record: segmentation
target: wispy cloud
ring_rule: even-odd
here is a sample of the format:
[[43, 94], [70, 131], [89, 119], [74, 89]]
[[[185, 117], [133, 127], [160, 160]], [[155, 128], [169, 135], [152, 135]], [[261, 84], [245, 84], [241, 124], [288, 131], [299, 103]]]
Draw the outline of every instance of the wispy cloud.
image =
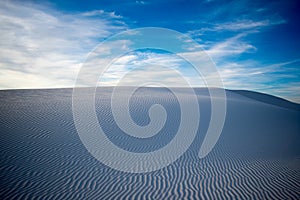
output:
[[[149, 52], [136, 52], [124, 56], [115, 61], [104, 74], [99, 85], [115, 85], [119, 84], [126, 85], [137, 85], [141, 80], [144, 82], [160, 82], [172, 86], [179, 86], [183, 83], [178, 80], [178, 75], [186, 79], [191, 86], [198, 87], [206, 87], [208, 79], [213, 87], [219, 75], [223, 82], [225, 88], [232, 89], [239, 89], [252, 90], [269, 93], [294, 101], [298, 101], [300, 96], [299, 91], [300, 82], [299, 81], [300, 76], [299, 59], [278, 63], [264, 63], [255, 60], [235, 61], [229, 59], [233, 56], [239, 56], [244, 53], [255, 50], [255, 47], [242, 41], [244, 34], [239, 34], [226, 40], [207, 47], [206, 53], [211, 56], [216, 64], [218, 74], [207, 71], [205, 77], [199, 76], [193, 67], [185, 62], [182, 58], [171, 54], [165, 54]], [[182, 52], [178, 56], [184, 56], [193, 60], [197, 60], [201, 63], [203, 59], [201, 56], [204, 52], [190, 51]], [[165, 68], [169, 68], [177, 73], [173, 73]], [[284, 92], [285, 90], [290, 92]]]
[[247, 52], [252, 52], [256, 50], [256, 47], [255, 47], [247, 42], [243, 41], [241, 38], [247, 34], [243, 33], [230, 38], [226, 39], [223, 41], [214, 43], [205, 47], [207, 53], [214, 59], [224, 59], [224, 57], [230, 56], [234, 56]]
[[[125, 85], [138, 85], [141, 80], [145, 83], [148, 82], [160, 82], [172, 86], [179, 86], [180, 83], [176, 77], [181, 69], [184, 60], [175, 55], [164, 53], [145, 52], [137, 51], [138, 52], [133, 52], [123, 56], [114, 61], [109, 67], [107, 71], [103, 75], [99, 83], [101, 85], [116, 85], [120, 84]], [[122, 81], [119, 83], [120, 79]]]
[[216, 24], [211, 30], [216, 31], [238, 31], [242, 30], [255, 29], [271, 25], [269, 20], [258, 21], [246, 20], [242, 20], [240, 21], [232, 22], [228, 22], [220, 24]]
[[298, 59], [285, 62], [272, 64], [264, 64], [257, 61], [231, 62], [224, 63], [219, 65], [218, 68], [220, 74], [223, 80], [225, 87], [231, 89], [240, 89], [253, 90], [267, 93], [279, 96], [296, 102], [300, 102], [300, 68], [299, 70], [300, 60]]
[[239, 20], [231, 22], [219, 23], [221, 24], [215, 24], [211, 29], [207, 29], [207, 30], [214, 31], [238, 31], [253, 30], [257, 30], [264, 27], [272, 26], [281, 24], [286, 23], [286, 21], [282, 19], [278, 20], [271, 20], [267, 19], [265, 20], [258, 21], [248, 20]]
[[88, 17], [94, 16], [93, 17], [97, 16], [101, 17], [105, 17], [113, 19], [119, 19], [123, 18], [122, 16], [118, 15], [117, 16], [115, 12], [106, 12], [103, 10], [94, 10], [92, 11], [91, 11], [80, 13], [80, 15]]
[[264, 28], [282, 24], [287, 22], [284, 19], [276, 21], [265, 20], [259, 21], [247, 20], [243, 20], [233, 21], [215, 24], [208, 24], [204, 27], [199, 29], [188, 31], [188, 35], [189, 35], [193, 38], [198, 41], [201, 41], [201, 37], [213, 34], [214, 35], [216, 35], [223, 32], [232, 32], [245, 33], [249, 34], [252, 33], [256, 33], [260, 31]]
[[143, 5], [148, 3], [144, 1], [139, 0], [141, 1], [136, 1], [136, 4], [142, 4]]
[[107, 12], [99, 10], [82, 13], [66, 14], [50, 8], [38, 5], [24, 3], [17, 1], [0, 1], [0, 58], [0, 88], [4, 89], [13, 88], [57, 87], [69, 87], [73, 86], [74, 80], [81, 64], [90, 50], [103, 39], [114, 33], [126, 28], [124, 22], [120, 21], [121, 17], [112, 12]]
[[[287, 21], [275, 14], [271, 15], [267, 14], [262, 21], [252, 17], [256, 15], [245, 15], [239, 19], [239, 18], [229, 21], [222, 21], [218, 23], [208, 23], [200, 29], [189, 31], [188, 34], [189, 35], [196, 40], [201, 42], [203, 47], [216, 64], [220, 75], [221, 76], [225, 87], [231, 89], [239, 89], [254, 90], [280, 96], [287, 99], [300, 102], [299, 100], [300, 96], [300, 81], [299, 59], [276, 63], [272, 63], [272, 61], [256, 60], [255, 55], [259, 47], [255, 46], [253, 41], [250, 39], [253, 34], [257, 34], [262, 32], [268, 28], [287, 23]], [[265, 12], [266, 9], [259, 8], [261, 9], [254, 11], [257, 12]], [[244, 54], [248, 54], [247, 59], [240, 59]]]

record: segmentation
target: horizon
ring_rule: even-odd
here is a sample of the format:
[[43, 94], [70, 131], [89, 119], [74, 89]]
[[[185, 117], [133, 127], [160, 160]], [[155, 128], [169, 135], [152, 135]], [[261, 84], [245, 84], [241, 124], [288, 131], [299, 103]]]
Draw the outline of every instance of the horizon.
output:
[[[299, 102], [295, 102], [288, 99], [282, 98], [284, 97], [277, 96], [270, 94], [252, 90], [233, 89], [222, 88], [212, 87], [208, 87], [202, 86], [204, 87], [191, 87], [193, 89], [207, 89], [205, 90], [212, 89], [224, 89], [225, 91], [234, 92], [248, 92], [265, 95], [277, 98], [288, 102], [293, 104], [297, 104], [300, 105], [300, 103]], [[74, 87], [67, 87], [63, 88], [32, 88], [14, 89], [0, 89], [0, 91], [6, 91], [25, 90], [63, 90], [65, 89], [70, 90], [74, 90]], [[169, 89], [167, 88], [180, 89], [188, 89], [189, 87], [176, 87], [178, 86], [170, 87], [152, 86], [142, 86], [137, 88], [137, 89], [144, 88], [162, 88]], [[113, 85], [109, 86], [110, 85], [104, 85], [106, 86], [96, 87], [95, 86], [96, 89], [101, 88], [106, 88], [121, 87], [128, 88], [133, 87], [131, 88], [136, 88], [136, 86], [132, 85], [127, 85], [117, 86]], [[91, 88], [88, 86], [82, 87], [77, 87], [77, 89], [82, 89]], [[250, 98], [252, 97], [247, 97]]]

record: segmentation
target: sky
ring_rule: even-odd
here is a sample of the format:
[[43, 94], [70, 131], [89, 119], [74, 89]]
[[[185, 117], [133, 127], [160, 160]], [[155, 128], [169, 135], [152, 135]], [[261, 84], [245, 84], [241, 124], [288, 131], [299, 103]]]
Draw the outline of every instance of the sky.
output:
[[[77, 75], [90, 52], [94, 50], [97, 45], [116, 34], [127, 30], [146, 27], [160, 27], [175, 30], [197, 41], [201, 47], [210, 57], [215, 64], [225, 88], [230, 89], [243, 89], [267, 93], [300, 103], [300, 29], [299, 25], [300, 13], [300, 1], [285, 0], [273, 1], [238, 0], [234, 1], [208, 0], [181, 1], [177, 0], [129, 1], [104, 0], [100, 1], [92, 0], [79, 1], [73, 0], [55, 1], [13, 0], [0, 0], [0, 89], [55, 88], [74, 87]], [[154, 70], [153, 64], [173, 68], [183, 74], [192, 86], [197, 87], [203, 86], [203, 82], [188, 64], [179, 57], [169, 52], [163, 52], [152, 50], [142, 51], [129, 52], [129, 53], [116, 60], [99, 81], [101, 85], [113, 85], [132, 69], [138, 69], [133, 75], [127, 77], [125, 84], [134, 84], [136, 79], [151, 78], [176, 84], [176, 79], [172, 78], [167, 69]], [[127, 45], [118, 42], [118, 46]]]

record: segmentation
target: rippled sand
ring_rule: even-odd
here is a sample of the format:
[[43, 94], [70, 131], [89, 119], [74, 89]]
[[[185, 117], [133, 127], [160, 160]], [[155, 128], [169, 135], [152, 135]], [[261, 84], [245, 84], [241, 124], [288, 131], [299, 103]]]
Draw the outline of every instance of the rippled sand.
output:
[[[1, 158], [0, 167], [1, 184], [0, 193], [0, 199], [300, 199], [300, 105], [270, 96], [248, 91], [227, 91], [227, 116], [222, 134], [217, 144], [211, 153], [203, 159], [198, 158], [198, 152], [209, 123], [210, 115], [210, 101], [206, 89], [196, 89], [200, 105], [201, 118], [199, 130], [195, 140], [186, 153], [174, 163], [160, 170], [143, 174], [133, 174], [116, 171], [104, 165], [91, 156], [81, 142], [74, 126], [72, 112], [72, 89], [55, 89], [51, 90], [26, 90], [0, 91], [0, 154]], [[96, 101], [96, 107], [98, 119], [106, 134], [113, 143], [128, 151], [139, 152], [149, 152], [164, 146], [175, 136], [180, 120], [180, 111], [177, 100], [167, 89], [159, 88], [145, 88], [138, 90], [130, 103], [130, 110], [134, 121], [141, 126], [149, 123], [148, 110], [153, 103], [160, 103], [165, 107], [168, 114], [168, 118], [162, 131], [155, 136], [141, 141], [128, 136], [120, 130], [114, 122], [110, 108], [110, 102], [109, 95], [112, 88], [103, 88], [97, 90]], [[184, 93], [184, 88], [179, 90]]]

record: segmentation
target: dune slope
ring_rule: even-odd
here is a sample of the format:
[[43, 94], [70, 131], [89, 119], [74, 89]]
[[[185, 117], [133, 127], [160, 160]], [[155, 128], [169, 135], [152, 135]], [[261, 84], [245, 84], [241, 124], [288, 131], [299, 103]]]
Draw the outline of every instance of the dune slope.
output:
[[[192, 144], [185, 154], [172, 164], [162, 169], [153, 172], [141, 174], [134, 174], [117, 171], [106, 166], [91, 156], [81, 142], [74, 125], [72, 113], [72, 89], [36, 90], [14, 90], [0, 91], [0, 154], [1, 158], [0, 167], [0, 199], [164, 199], [300, 199], [300, 116], [299, 105], [267, 95], [246, 91], [226, 91], [227, 99], [227, 109], [225, 125], [221, 136], [214, 149], [203, 159], [198, 158], [198, 152], [206, 132], [210, 120], [210, 101], [207, 90], [198, 88], [195, 90], [199, 100], [201, 116], [197, 136]], [[114, 121], [110, 108], [110, 94], [112, 87], [97, 89], [96, 100], [96, 110], [100, 125], [113, 143], [128, 151], [137, 152], [150, 152], [162, 147], [172, 140], [180, 122], [180, 109], [175, 97], [165, 88], [143, 88], [137, 91], [130, 102], [130, 109], [132, 118], [138, 125], [145, 125], [149, 124], [148, 109], [152, 104], [158, 103], [164, 106], [168, 115], [165, 125], [161, 131], [153, 137], [142, 140], [130, 137], [120, 130]], [[184, 93], [184, 88], [179, 90]], [[82, 96], [84, 100], [84, 91]]]

